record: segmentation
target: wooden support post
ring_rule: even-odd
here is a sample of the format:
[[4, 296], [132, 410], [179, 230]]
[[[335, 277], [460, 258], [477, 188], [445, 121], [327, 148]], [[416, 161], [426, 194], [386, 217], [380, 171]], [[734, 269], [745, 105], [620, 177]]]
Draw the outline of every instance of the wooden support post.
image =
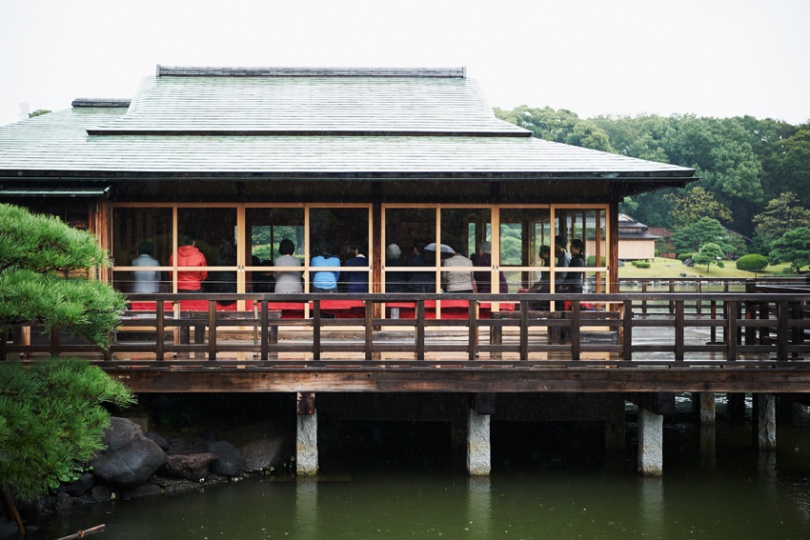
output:
[[772, 394], [754, 394], [754, 426], [756, 437], [757, 447], [761, 450], [774, 450], [776, 447], [776, 415], [775, 396]]
[[639, 412], [638, 461], [638, 469], [639, 473], [645, 476], [663, 476], [663, 416], [647, 410], [643, 408], [639, 408]]
[[712, 392], [702, 392], [699, 394], [700, 414], [700, 421], [701, 425], [715, 425], [716, 421], [716, 409], [715, 394]]
[[297, 393], [297, 424], [296, 447], [296, 471], [298, 475], [307, 476], [313, 476], [317, 474], [318, 466], [317, 427], [317, 412], [315, 408], [315, 393]]

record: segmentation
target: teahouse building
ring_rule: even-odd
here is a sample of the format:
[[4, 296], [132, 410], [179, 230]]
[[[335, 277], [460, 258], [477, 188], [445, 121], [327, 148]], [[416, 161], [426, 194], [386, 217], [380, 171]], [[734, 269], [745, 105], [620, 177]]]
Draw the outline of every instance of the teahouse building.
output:
[[[385, 292], [392, 282], [386, 275], [395, 272], [405, 284], [419, 271], [407, 263], [416, 245], [435, 243], [473, 257], [480, 242], [491, 243], [491, 263], [475, 270], [490, 271], [495, 284], [503, 271], [512, 293], [530, 285], [539, 269], [538, 247], [579, 238], [587, 241], [588, 281], [593, 292], [616, 290], [618, 261], [618, 203], [626, 196], [667, 187], [681, 187], [695, 179], [693, 170], [531, 138], [530, 131], [495, 118], [478, 83], [466, 77], [465, 69], [186, 68], [158, 66], [156, 76], [146, 77], [132, 100], [76, 99], [71, 108], [0, 127], [0, 200], [58, 215], [71, 224], [94, 231], [115, 258], [107, 278], [123, 291], [131, 291], [140, 244], [147, 241], [153, 245], [164, 292], [178, 291], [176, 262], [172, 262], [185, 233], [192, 233], [210, 268], [207, 289], [240, 292], [273, 290], [274, 273], [266, 268], [280, 257], [279, 244], [289, 238], [302, 267], [281, 267], [303, 272], [303, 289], [312, 290], [311, 256], [320, 250], [339, 257], [343, 283], [348, 271], [367, 273], [371, 292]], [[342, 267], [356, 242], [366, 247], [367, 266]], [[433, 258], [429, 270], [436, 293], [442, 289], [442, 265]], [[385, 260], [387, 246], [398, 245], [401, 258]], [[555, 271], [554, 260], [544, 269]]]

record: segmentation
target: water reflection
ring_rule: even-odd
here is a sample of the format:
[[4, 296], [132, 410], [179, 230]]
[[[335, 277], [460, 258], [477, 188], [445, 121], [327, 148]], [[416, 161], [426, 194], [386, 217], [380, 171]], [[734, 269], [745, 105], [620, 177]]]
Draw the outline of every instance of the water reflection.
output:
[[807, 538], [810, 530], [810, 430], [806, 427], [780, 430], [780, 446], [774, 452], [759, 452], [752, 446], [751, 425], [718, 425], [713, 466], [704, 467], [697, 426], [678, 427], [665, 433], [665, 465], [663, 478], [638, 478], [634, 459], [627, 459], [623, 469], [590, 455], [565, 460], [549, 453], [507, 467], [500, 452], [494, 451], [492, 477], [471, 478], [449, 466], [426, 470], [420, 459], [397, 465], [369, 456], [363, 466], [346, 474], [321, 475], [321, 479], [296, 481], [254, 480], [209, 487], [195, 493], [139, 499], [77, 509], [45, 520], [45, 529], [36, 538], [51, 540], [104, 522], [108, 527], [103, 537], [117, 540], [288, 539], [346, 540], [435, 538], [440, 539], [544, 539], [593, 538], [620, 540], [631, 538], [670, 539]]
[[491, 484], [490, 478], [486, 477], [475, 476], [468, 479], [468, 502], [467, 509], [468, 525], [464, 530], [470, 532], [469, 538], [482, 540], [492, 538], [490, 535], [490, 523], [492, 503]]
[[640, 492], [639, 499], [641, 519], [641, 528], [644, 532], [644, 536], [648, 538], [660, 538], [664, 536], [664, 485], [663, 478], [659, 477], [642, 477], [640, 480]]

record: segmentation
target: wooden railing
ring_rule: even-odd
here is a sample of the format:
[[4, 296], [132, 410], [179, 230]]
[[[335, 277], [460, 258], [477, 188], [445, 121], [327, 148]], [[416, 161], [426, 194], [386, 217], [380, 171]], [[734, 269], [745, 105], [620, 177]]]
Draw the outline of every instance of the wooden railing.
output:
[[[289, 295], [259, 294], [132, 295], [133, 305], [143, 309], [128, 311], [107, 351], [57, 333], [45, 336], [40, 328], [30, 325], [15, 327], [0, 344], [0, 359], [33, 359], [44, 356], [80, 356], [104, 363], [157, 368], [171, 364], [213, 366], [223, 362], [270, 369], [294, 365], [337, 367], [372, 362], [391, 367], [460, 365], [475, 368], [509, 365], [578, 366], [611, 364], [620, 367], [664, 365], [686, 367], [721, 367], [727, 363], [748, 367], [781, 365], [810, 370], [810, 362], [804, 360], [810, 352], [810, 320], [805, 309], [810, 303], [810, 293], [645, 293], [595, 294], [570, 296], [570, 310], [564, 310], [560, 295], [534, 294], [502, 294], [472, 295], [438, 294]], [[533, 310], [538, 302], [551, 302], [551, 309]], [[666, 305], [667, 309], [649, 309], [654, 305]], [[712, 306], [709, 310], [696, 309], [697, 305]]]

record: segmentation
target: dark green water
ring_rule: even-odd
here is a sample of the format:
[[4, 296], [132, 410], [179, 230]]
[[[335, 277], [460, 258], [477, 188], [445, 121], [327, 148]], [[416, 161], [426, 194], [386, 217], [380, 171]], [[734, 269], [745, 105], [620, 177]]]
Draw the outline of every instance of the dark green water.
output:
[[471, 478], [440, 461], [425, 465], [424, 460], [400, 456], [396, 464], [383, 456], [363, 455], [345, 473], [318, 481], [246, 480], [238, 483], [209, 487], [199, 493], [139, 499], [75, 509], [62, 515], [46, 517], [40, 538], [55, 538], [104, 522], [108, 531], [91, 538], [123, 540], [147, 539], [196, 540], [231, 539], [639, 539], [729, 539], [788, 540], [810, 539], [810, 426], [779, 428], [777, 452], [761, 453], [752, 449], [750, 426], [717, 427], [714, 452], [701, 451], [700, 429], [690, 424], [668, 424], [665, 432], [664, 477], [653, 480], [636, 475], [632, 426], [628, 426], [628, 451], [614, 459], [595, 451], [527, 454], [522, 447], [510, 455], [508, 449], [493, 447], [493, 474], [488, 478]]

